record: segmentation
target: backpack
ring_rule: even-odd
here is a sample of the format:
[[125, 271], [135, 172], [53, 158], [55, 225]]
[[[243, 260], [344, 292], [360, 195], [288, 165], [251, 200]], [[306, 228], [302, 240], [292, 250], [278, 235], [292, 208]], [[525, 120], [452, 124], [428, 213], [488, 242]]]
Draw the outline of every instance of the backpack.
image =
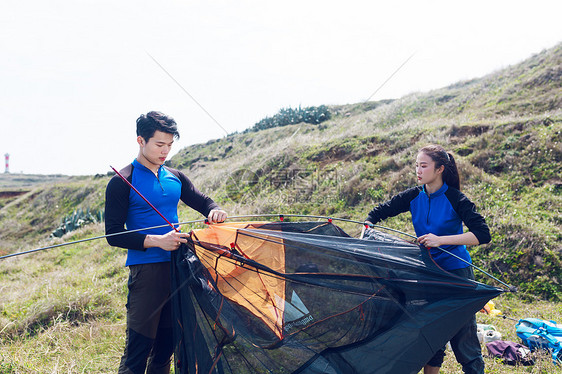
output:
[[534, 364], [531, 354], [531, 352], [528, 348], [521, 344], [509, 341], [496, 340], [485, 344], [488, 351], [488, 356], [502, 359], [504, 364], [513, 365], [521, 365], [528, 366]]
[[562, 364], [562, 326], [553, 321], [546, 321], [536, 318], [520, 319], [516, 325], [516, 333], [523, 343], [532, 350], [539, 349], [544, 349], [549, 350], [552, 354], [553, 360], [555, 364]]

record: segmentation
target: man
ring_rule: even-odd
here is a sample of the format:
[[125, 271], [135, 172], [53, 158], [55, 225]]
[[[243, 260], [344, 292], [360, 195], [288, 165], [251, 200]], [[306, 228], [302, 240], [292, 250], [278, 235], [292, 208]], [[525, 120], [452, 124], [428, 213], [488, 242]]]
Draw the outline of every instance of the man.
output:
[[[173, 230], [169, 227], [126, 233], [106, 238], [110, 245], [128, 249], [126, 264], [129, 268], [127, 311], [127, 332], [126, 345], [119, 369], [120, 374], [129, 373], [138, 374], [147, 372], [152, 374], [169, 373], [173, 346], [172, 319], [170, 301], [170, 252], [178, 249], [181, 243], [186, 243], [189, 234]], [[178, 222], [177, 206], [180, 200], [206, 217], [210, 223], [223, 222], [228, 215], [211, 199], [198, 191], [182, 172], [163, 166], [175, 139], [179, 138], [176, 121], [162, 113], [153, 111], [137, 118], [137, 142], [140, 149], [135, 160], [119, 172], [170, 222]], [[105, 218], [106, 235], [167, 224], [165, 220], [124, 181], [117, 175], [110, 180], [106, 189]]]

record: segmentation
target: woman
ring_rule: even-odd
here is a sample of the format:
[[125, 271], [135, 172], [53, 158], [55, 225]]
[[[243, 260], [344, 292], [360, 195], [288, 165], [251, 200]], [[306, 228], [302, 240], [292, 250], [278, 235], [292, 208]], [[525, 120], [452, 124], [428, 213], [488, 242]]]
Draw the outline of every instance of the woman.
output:
[[[419, 185], [402, 192], [375, 208], [369, 213], [366, 223], [372, 224], [407, 211], [411, 211], [413, 223], [419, 243], [430, 249], [431, 256], [439, 266], [450, 272], [474, 280], [473, 268], [469, 265], [471, 259], [465, 245], [476, 245], [488, 243], [491, 239], [488, 227], [483, 217], [477, 213], [474, 205], [460, 190], [460, 179], [454, 156], [439, 145], [430, 145], [420, 149], [416, 159], [416, 174]], [[476, 317], [473, 317], [451, 340], [451, 345], [458, 362], [462, 364], [464, 373], [484, 373], [484, 364], [477, 335]], [[424, 366], [424, 374], [438, 373], [445, 355], [445, 346]], [[440, 247], [465, 260], [463, 261], [435, 247]], [[463, 234], [463, 223], [468, 227], [469, 231]]]

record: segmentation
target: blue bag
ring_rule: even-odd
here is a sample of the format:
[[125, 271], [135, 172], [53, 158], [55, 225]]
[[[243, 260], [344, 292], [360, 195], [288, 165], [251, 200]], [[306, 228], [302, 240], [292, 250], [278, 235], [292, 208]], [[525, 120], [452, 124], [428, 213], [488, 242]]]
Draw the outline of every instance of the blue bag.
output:
[[555, 364], [562, 364], [562, 326], [553, 321], [547, 321], [535, 318], [520, 319], [516, 325], [516, 333], [523, 343], [533, 351], [536, 349], [544, 349], [549, 350], [552, 354], [553, 360]]

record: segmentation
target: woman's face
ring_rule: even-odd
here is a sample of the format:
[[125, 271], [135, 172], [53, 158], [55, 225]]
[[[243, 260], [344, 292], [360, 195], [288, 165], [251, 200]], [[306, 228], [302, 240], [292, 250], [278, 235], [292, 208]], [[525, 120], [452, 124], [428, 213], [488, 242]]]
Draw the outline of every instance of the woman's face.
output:
[[442, 166], [438, 168], [435, 167], [436, 165], [434, 160], [428, 155], [425, 153], [421, 152], [417, 155], [416, 162], [416, 170], [417, 180], [419, 184], [431, 184], [435, 182], [442, 182], [442, 174], [444, 167]]

